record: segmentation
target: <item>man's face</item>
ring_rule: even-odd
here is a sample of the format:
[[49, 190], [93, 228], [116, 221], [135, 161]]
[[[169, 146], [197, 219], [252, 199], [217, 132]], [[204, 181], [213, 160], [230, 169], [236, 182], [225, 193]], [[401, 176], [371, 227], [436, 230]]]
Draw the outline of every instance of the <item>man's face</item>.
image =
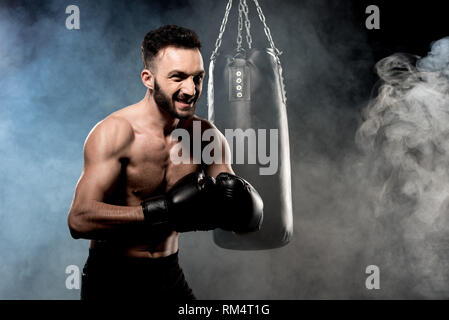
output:
[[172, 117], [182, 119], [190, 119], [194, 114], [196, 104], [201, 94], [204, 75], [203, 61], [201, 54], [198, 49], [193, 49], [179, 48], [171, 46], [161, 49], [154, 61], [155, 69], [154, 90], [153, 97], [158, 106], [169, 113]]

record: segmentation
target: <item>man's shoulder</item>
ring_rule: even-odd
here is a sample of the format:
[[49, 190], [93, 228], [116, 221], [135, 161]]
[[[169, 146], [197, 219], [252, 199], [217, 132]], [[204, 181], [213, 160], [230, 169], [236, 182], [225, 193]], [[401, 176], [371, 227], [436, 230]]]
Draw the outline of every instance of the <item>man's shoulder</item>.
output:
[[113, 153], [119, 152], [128, 146], [134, 140], [134, 131], [132, 126], [128, 119], [119, 113], [114, 112], [96, 124], [92, 129], [86, 138], [85, 147], [87, 149], [98, 148], [106, 150]]
[[201, 125], [201, 133], [203, 135], [207, 129], [208, 131], [208, 136], [212, 133], [213, 137], [214, 135], [214, 139], [217, 138], [221, 143], [226, 144], [226, 139], [222, 132], [211, 122], [208, 120], [195, 115], [192, 119], [194, 121], [199, 121]]
[[97, 123], [92, 130], [91, 133], [95, 132], [97, 133], [110, 134], [116, 136], [114, 137], [121, 136], [127, 136], [132, 134], [133, 130], [132, 126], [129, 120], [121, 114], [114, 112], [102, 120]]
[[199, 121], [201, 125], [201, 130], [204, 131], [208, 129], [211, 129], [218, 130], [213, 123], [212, 123], [208, 120], [204, 118], [202, 118], [196, 115], [194, 115], [192, 119], [194, 121]]

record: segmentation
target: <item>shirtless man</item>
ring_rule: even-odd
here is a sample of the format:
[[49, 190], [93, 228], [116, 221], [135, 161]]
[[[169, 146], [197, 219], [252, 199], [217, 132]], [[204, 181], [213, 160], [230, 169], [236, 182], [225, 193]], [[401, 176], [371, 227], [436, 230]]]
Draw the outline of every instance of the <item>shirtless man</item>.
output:
[[90, 239], [89, 257], [83, 270], [81, 299], [195, 299], [178, 264], [178, 244], [179, 232], [210, 230], [217, 228], [243, 233], [257, 231], [260, 227], [263, 216], [263, 203], [258, 193], [247, 181], [235, 175], [230, 165], [224, 161], [210, 165], [190, 163], [172, 163], [169, 151], [180, 141], [172, 139], [170, 133], [177, 128], [184, 128], [192, 136], [193, 121], [200, 121], [202, 131], [211, 128], [216, 131], [222, 150], [222, 159], [228, 159], [230, 150], [225, 138], [211, 123], [194, 115], [195, 107], [201, 93], [204, 74], [200, 40], [193, 31], [177, 26], [165, 26], [147, 33], [142, 44], [142, 55], [145, 69], [141, 72], [141, 79], [147, 89], [145, 97], [139, 102], [112, 113], [94, 127], [86, 139], [84, 150], [84, 169], [78, 182], [68, 218], [68, 225], [73, 238]]

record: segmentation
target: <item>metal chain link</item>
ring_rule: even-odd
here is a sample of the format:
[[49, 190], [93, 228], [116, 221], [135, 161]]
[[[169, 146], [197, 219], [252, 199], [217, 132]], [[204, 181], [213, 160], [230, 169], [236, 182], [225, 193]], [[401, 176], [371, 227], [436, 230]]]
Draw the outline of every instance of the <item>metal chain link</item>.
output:
[[[241, 32], [243, 28], [243, 21], [242, 12], [245, 16], [246, 39], [248, 44], [249, 49], [251, 49], [252, 39], [250, 32], [250, 21], [248, 15], [248, 8], [246, 0], [240, 0], [238, 8], [239, 12], [238, 28], [237, 45], [237, 49], [238, 51], [242, 49], [242, 39]], [[222, 21], [218, 37], [215, 44], [215, 48], [212, 54], [210, 59], [214, 60], [218, 54], [218, 51], [220, 47], [222, 42], [222, 38], [225, 31], [228, 18], [232, 5], [232, 0], [229, 0], [227, 4], [225, 14]], [[266, 19], [258, 2], [258, 0], [253, 0], [256, 6], [257, 11], [260, 19], [264, 27], [264, 31], [268, 39], [269, 43], [271, 47], [278, 56], [283, 53], [277, 49], [272, 38], [270, 30], [266, 23]]]
[[272, 38], [270, 30], [265, 21], [265, 17], [259, 4], [257, 0], [253, 0], [256, 6], [259, 17], [264, 26], [264, 31], [267, 37], [271, 47], [278, 56], [282, 54], [282, 52], [277, 49], [274, 44], [274, 42]]
[[225, 14], [222, 21], [218, 37], [215, 44], [215, 48], [212, 54], [210, 59], [212, 60], [216, 60], [215, 59], [218, 54], [218, 50], [221, 45], [222, 41], [223, 34], [224, 34], [228, 18], [232, 5], [232, 0], [229, 0], [226, 7]]
[[246, 0], [243, 0], [243, 12], [245, 16], [245, 21], [246, 35], [246, 39], [248, 44], [248, 48], [251, 49], [252, 39], [250, 32], [250, 21], [248, 15], [249, 10], [247, 5]]
[[239, 0], [238, 11], [238, 23], [237, 42], [237, 52], [241, 51], [242, 49], [242, 31], [243, 23], [242, 18], [243, 4], [243, 0]]

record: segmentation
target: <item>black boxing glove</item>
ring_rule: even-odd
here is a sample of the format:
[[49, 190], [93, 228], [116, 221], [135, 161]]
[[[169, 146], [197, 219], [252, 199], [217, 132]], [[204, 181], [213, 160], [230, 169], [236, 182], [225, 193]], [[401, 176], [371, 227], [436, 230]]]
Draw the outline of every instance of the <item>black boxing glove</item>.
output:
[[214, 200], [215, 192], [215, 181], [213, 177], [205, 176], [203, 173], [195, 172], [187, 175], [182, 178], [169, 190], [167, 194], [150, 198], [141, 203], [146, 223], [152, 227], [164, 226], [165, 227], [169, 226], [174, 230], [180, 232], [203, 230], [211, 230], [217, 228], [219, 223], [219, 217], [214, 214], [213, 206], [216, 205]]
[[219, 227], [226, 230], [241, 232], [252, 232], [260, 229], [263, 219], [263, 201], [256, 189], [244, 179], [235, 175], [224, 172], [218, 175], [215, 180], [216, 197], [218, 198], [216, 207], [220, 210], [220, 218]]

